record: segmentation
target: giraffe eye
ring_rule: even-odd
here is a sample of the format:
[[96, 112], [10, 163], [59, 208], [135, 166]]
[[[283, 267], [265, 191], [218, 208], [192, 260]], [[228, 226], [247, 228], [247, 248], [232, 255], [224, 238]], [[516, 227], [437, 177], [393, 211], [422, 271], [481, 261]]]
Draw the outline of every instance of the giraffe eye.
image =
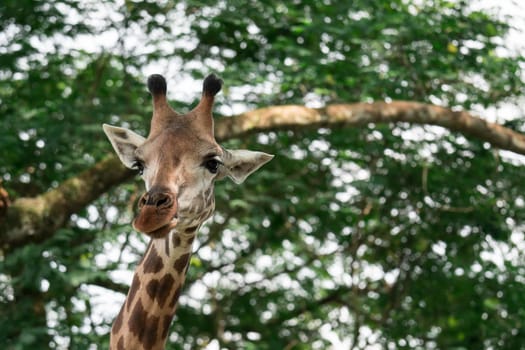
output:
[[140, 161], [136, 160], [132, 165], [132, 169], [134, 169], [138, 171], [139, 175], [141, 175], [142, 177], [144, 170], [144, 164]]
[[219, 167], [222, 163], [219, 160], [215, 159], [211, 158], [213, 159], [206, 160], [203, 164], [204, 167], [213, 174], [216, 174], [218, 171]]

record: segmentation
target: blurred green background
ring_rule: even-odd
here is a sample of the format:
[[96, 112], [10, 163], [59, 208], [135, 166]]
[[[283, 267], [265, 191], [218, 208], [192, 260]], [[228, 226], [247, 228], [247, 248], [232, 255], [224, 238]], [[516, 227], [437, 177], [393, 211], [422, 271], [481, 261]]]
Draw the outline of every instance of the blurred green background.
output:
[[[524, 157], [495, 149], [481, 139], [469, 138], [439, 127], [398, 124], [369, 124], [358, 128], [275, 130], [228, 140], [224, 146], [262, 150], [278, 156], [240, 187], [225, 181], [216, 185], [217, 213], [198, 235], [185, 287], [166, 348], [170, 349], [525, 349]], [[1, 0], [0, 5], [0, 182], [14, 203], [31, 207], [31, 201], [89, 169], [98, 177], [96, 165], [113, 152], [101, 129], [102, 122], [129, 127], [145, 136], [152, 110], [144, 79], [153, 72], [167, 75], [170, 102], [177, 110], [186, 111], [198, 100], [201, 78], [214, 71], [226, 82], [215, 107], [217, 118], [226, 118], [255, 108], [287, 104], [320, 107], [335, 103], [410, 100], [470, 111], [522, 133], [525, 55], [518, 45], [523, 38], [525, 8], [517, 1], [379, 0], [331, 1], [147, 1]], [[143, 252], [147, 239], [131, 229], [134, 202], [143, 189], [141, 182], [124, 172], [110, 188], [105, 188], [55, 229], [52, 217], [38, 224], [45, 236], [16, 227], [26, 239], [11, 245], [7, 237], [14, 232], [10, 216], [0, 217], [0, 349], [106, 349], [110, 326], [124, 298], [132, 271]]]

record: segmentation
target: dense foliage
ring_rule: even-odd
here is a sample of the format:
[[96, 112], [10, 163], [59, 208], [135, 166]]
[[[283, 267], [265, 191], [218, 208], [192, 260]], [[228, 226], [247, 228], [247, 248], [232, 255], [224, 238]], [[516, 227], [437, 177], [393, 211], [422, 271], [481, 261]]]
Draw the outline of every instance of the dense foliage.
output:
[[[522, 158], [508, 156], [479, 141], [440, 128], [401, 124], [335, 129], [277, 131], [228, 141], [226, 145], [261, 150], [278, 156], [240, 187], [225, 181], [216, 185], [217, 213], [198, 236], [185, 289], [172, 328], [168, 348], [289, 349], [357, 348], [518, 349], [525, 343], [525, 255], [524, 234], [525, 206]], [[112, 150], [99, 127], [104, 122], [127, 126], [144, 135], [149, 127], [150, 101], [143, 82], [149, 70], [169, 75], [171, 91], [195, 90], [195, 95], [172, 95], [173, 105], [184, 111], [198, 96], [198, 87], [185, 89], [178, 81], [190, 82], [214, 70], [225, 80], [226, 87], [216, 109], [223, 116], [253, 107], [293, 103], [320, 106], [330, 103], [400, 99], [434, 103], [457, 109], [477, 109], [518, 102], [524, 91], [522, 73], [525, 57], [505, 49], [505, 36], [512, 27], [493, 10], [476, 10], [472, 1], [340, 1], [225, 1], [214, 4], [189, 0], [184, 2], [82, 1], [66, 0], [21, 2], [4, 0], [0, 5], [0, 178], [12, 199], [37, 196], [103, 159]], [[67, 348], [72, 349], [107, 348], [109, 327], [130, 281], [129, 272], [143, 253], [146, 239], [129, 227], [135, 200], [143, 189], [139, 181], [131, 181], [102, 194], [49, 239], [4, 250], [0, 260], [0, 346], [7, 349]], [[521, 120], [504, 120], [508, 127], [525, 132]]]

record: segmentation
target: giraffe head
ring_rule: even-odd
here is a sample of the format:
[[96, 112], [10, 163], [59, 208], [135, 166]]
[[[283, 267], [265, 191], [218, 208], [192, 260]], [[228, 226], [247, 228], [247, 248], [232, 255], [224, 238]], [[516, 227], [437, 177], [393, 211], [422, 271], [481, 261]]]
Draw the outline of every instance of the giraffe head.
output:
[[149, 136], [145, 138], [128, 129], [103, 124], [103, 128], [119, 158], [126, 167], [138, 170], [145, 183], [146, 191], [140, 199], [138, 205], [138, 213], [133, 222], [134, 229], [156, 238], [164, 237], [175, 228], [184, 230], [197, 227], [211, 215], [214, 209], [213, 185], [216, 180], [228, 177], [237, 183], [244, 182], [245, 178], [274, 157], [266, 153], [243, 150], [229, 150], [222, 147], [217, 143], [214, 136], [212, 110], [215, 95], [219, 92], [222, 86], [222, 81], [212, 74], [204, 80], [201, 100], [193, 110], [184, 115], [176, 113], [169, 105], [166, 97], [167, 85], [165, 79], [159, 75], [151, 75], [148, 80], [148, 88], [153, 98], [153, 113]]

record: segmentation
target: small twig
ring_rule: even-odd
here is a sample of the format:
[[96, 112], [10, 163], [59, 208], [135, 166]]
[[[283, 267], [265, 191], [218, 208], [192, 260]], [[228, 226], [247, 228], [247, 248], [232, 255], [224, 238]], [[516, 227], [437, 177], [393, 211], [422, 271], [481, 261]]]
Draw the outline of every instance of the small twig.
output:
[[[0, 218], [1, 217], [5, 216], [8, 208], [11, 203], [7, 192], [4, 188], [0, 187]], [[1, 187], [1, 179], [0, 181], [0, 185]]]
[[299, 342], [295, 339], [292, 340], [287, 344], [283, 350], [289, 350], [295, 347], [298, 343]]

